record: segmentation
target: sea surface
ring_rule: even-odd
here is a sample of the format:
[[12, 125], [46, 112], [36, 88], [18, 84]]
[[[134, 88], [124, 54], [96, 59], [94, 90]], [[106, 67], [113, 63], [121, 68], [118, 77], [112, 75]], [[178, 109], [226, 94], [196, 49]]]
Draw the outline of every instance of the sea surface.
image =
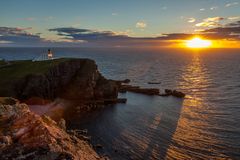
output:
[[[139, 94], [129, 93], [118, 95], [128, 99], [127, 104], [119, 104], [95, 111], [80, 118], [76, 116], [69, 124], [69, 128], [80, 129], [88, 129], [89, 134], [92, 138], [92, 144], [101, 144], [104, 148], [96, 150], [101, 154], [106, 154], [112, 159], [127, 159], [225, 159], [240, 159], [240, 50], [226, 49], [193, 50], [167, 49], [130, 49], [118, 48], [112, 49], [94, 48], [52, 48], [56, 57], [71, 57], [90, 58], [95, 60], [101, 72], [105, 77], [118, 80], [128, 78], [132, 80], [131, 84], [138, 85], [144, 87], [153, 87], [158, 88], [162, 91], [166, 88], [180, 90], [187, 94], [185, 99], [170, 97], [147, 96]], [[46, 50], [46, 48], [0, 48], [0, 58], [12, 60], [23, 59], [34, 59], [41, 56]], [[148, 82], [161, 82], [161, 84], [149, 85]]]

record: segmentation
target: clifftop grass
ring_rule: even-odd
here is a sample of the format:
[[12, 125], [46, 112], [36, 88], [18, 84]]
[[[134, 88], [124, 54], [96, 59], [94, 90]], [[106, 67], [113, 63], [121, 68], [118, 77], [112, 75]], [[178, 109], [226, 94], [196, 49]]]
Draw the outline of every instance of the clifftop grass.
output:
[[0, 60], [0, 67], [7, 64], [4, 60]]
[[42, 61], [36, 61], [34, 62], [30, 60], [24, 60], [14, 61], [10, 61], [9, 64], [5, 63], [4, 61], [0, 61], [0, 96], [3, 95], [9, 95], [7, 94], [8, 92], [10, 96], [11, 95], [10, 91], [12, 91], [15, 83], [22, 78], [30, 74], [42, 74], [46, 73], [49, 69], [50, 68], [54, 66], [60, 64], [58, 63], [66, 62], [73, 59], [67, 58], [63, 58], [59, 59], [50, 60]]

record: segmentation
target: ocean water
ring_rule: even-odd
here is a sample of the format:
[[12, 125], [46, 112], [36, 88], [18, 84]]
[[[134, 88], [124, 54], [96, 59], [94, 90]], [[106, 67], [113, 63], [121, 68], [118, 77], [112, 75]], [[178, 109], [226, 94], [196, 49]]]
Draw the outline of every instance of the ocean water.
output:
[[[105, 77], [113, 79], [123, 79], [128, 78], [132, 80], [131, 84], [138, 85], [145, 87], [152, 87], [159, 88], [162, 92], [165, 88], [176, 89], [182, 91], [187, 94], [186, 99], [180, 99], [172, 97], [144, 96], [140, 94], [128, 93], [118, 95], [128, 99], [127, 104], [118, 104], [80, 117], [74, 116], [69, 124], [69, 128], [80, 129], [88, 129], [93, 144], [102, 144], [104, 149], [96, 149], [101, 154], [106, 154], [112, 159], [224, 159], [240, 159], [240, 50], [226, 49], [212, 49], [196, 51], [171, 49], [160, 50], [142, 49], [125, 49], [121, 48], [111, 49], [106, 49], [98, 48], [94, 49], [68, 48], [53, 48], [56, 57], [81, 57], [94, 59], [98, 65], [100, 71]], [[32, 59], [41, 55], [47, 48], [0, 48], [0, 58], [9, 59]], [[150, 80], [152, 82], [161, 82], [161, 84], [149, 85]]]

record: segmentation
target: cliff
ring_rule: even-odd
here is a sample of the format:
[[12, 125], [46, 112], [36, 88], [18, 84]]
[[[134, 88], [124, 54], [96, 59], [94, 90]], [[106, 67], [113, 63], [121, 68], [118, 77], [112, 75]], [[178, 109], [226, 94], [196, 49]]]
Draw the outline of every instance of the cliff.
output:
[[30, 61], [13, 61], [8, 65], [0, 68], [0, 73], [1, 77], [0, 82], [0, 96], [9, 96], [17, 98], [21, 100], [26, 100], [33, 97], [37, 97], [45, 99], [54, 99], [58, 97], [68, 99], [82, 101], [86, 101], [108, 99], [116, 99], [118, 94], [117, 87], [116, 83], [112, 81], [107, 80], [100, 74], [94, 61], [89, 59], [55, 59], [57, 60], [42, 61], [38, 61], [34, 62]]
[[0, 160], [15, 159], [24, 159], [43, 160], [47, 159], [52, 160], [61, 160], [65, 159], [72, 160], [90, 160], [101, 159], [95, 152], [88, 144], [87, 142], [83, 141], [72, 135], [67, 134], [64, 129], [59, 127], [56, 122], [45, 116], [40, 116], [30, 112], [28, 106], [20, 103], [16, 100], [11, 98], [0, 98]]

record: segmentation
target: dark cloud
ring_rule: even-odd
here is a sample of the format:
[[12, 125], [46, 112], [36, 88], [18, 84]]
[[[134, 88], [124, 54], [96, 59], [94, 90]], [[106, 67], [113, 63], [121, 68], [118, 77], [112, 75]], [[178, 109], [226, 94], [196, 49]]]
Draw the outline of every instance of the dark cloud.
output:
[[75, 40], [81, 40], [88, 41], [106, 40], [117, 40], [128, 39], [129, 37], [125, 35], [118, 35], [115, 33], [111, 31], [98, 31], [86, 29], [71, 28], [71, 27], [69, 28], [59, 28], [49, 29], [49, 31], [56, 31], [58, 35], [63, 36], [64, 36], [68, 39], [71, 38]]
[[164, 34], [160, 37], [156, 37], [160, 40], [183, 40], [188, 39], [193, 36], [195, 36], [193, 34], [179, 33], [171, 33], [169, 34]]
[[224, 34], [240, 34], [240, 26], [238, 27], [219, 27], [211, 29], [206, 30], [202, 31], [205, 33], [209, 33]]
[[33, 34], [28, 31], [32, 29], [33, 28], [26, 28], [4, 27], [0, 27], [0, 46], [22, 46], [26, 47], [33, 46], [39, 47], [58, 46], [68, 46], [70, 47], [79, 46], [81, 45], [71, 41], [70, 42], [66, 41], [59, 42], [47, 40], [43, 38], [40, 37], [41, 33], [39, 33]]
[[238, 21], [236, 22], [227, 24], [223, 27], [220, 27], [209, 29], [202, 31], [203, 34], [206, 34], [213, 35], [221, 39], [227, 39], [238, 40], [239, 42], [240, 38], [240, 21]]
[[[221, 40], [225, 39], [239, 41], [240, 39], [240, 21], [235, 22], [231, 23], [224, 25], [226, 26], [221, 27], [217, 27], [209, 29], [204, 30], [199, 33], [199, 37], [200, 36], [207, 39], [217, 40]], [[196, 34], [175, 33], [169, 33], [171, 34], [163, 34], [163, 36], [159, 37], [158, 38], [158, 39], [165, 40], [185, 40], [190, 38], [194, 36], [196, 36]]]
[[227, 26], [232, 27], [240, 27], [240, 21], [236, 21], [238, 22], [232, 22], [234, 23], [227, 24]]
[[19, 45], [34, 44], [39, 43], [44, 41], [44, 39], [40, 38], [40, 35], [35, 35], [28, 32], [26, 31], [32, 29], [30, 28], [23, 28], [5, 27], [0, 27], [0, 41], [7, 42], [13, 44]]
[[67, 33], [71, 34], [78, 33], [90, 32], [92, 30], [84, 29], [80, 29], [71, 27], [68, 27], [64, 28], [59, 28], [49, 29], [49, 31], [55, 31], [59, 33]]

